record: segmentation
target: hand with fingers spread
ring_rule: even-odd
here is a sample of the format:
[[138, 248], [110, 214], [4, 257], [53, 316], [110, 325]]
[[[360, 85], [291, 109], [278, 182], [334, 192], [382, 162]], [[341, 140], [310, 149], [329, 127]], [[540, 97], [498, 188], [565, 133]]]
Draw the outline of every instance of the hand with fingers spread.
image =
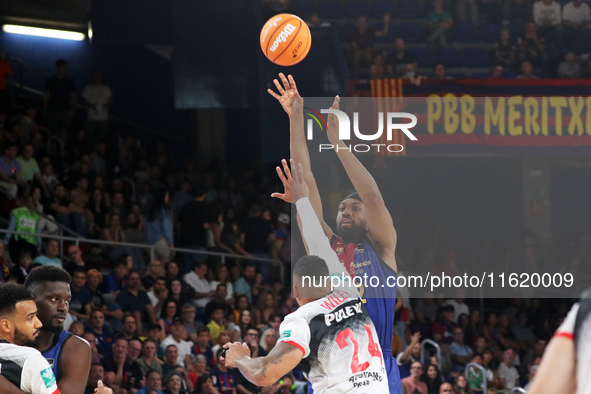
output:
[[294, 205], [299, 199], [309, 197], [309, 188], [307, 184], [304, 179], [303, 168], [301, 163], [295, 163], [293, 159], [290, 160], [291, 167], [294, 171], [294, 175], [291, 182], [291, 197]]
[[269, 94], [278, 100], [287, 114], [291, 117], [292, 111], [292, 107], [295, 109], [296, 104], [299, 110], [303, 107], [303, 100], [299, 94], [294, 78], [290, 75], [286, 78], [283, 73], [279, 73], [279, 76], [282, 82], [283, 87], [276, 78], [273, 80], [279, 94], [270, 89], [267, 90]]
[[[281, 161], [283, 166], [283, 171], [278, 165], [276, 168], [277, 173], [284, 187], [284, 193], [275, 192], [271, 194], [271, 198], [272, 197], [278, 198], [286, 202], [291, 203], [291, 183], [292, 179], [290, 170], [286, 160], [284, 159]], [[285, 170], [285, 174], [283, 173]]]

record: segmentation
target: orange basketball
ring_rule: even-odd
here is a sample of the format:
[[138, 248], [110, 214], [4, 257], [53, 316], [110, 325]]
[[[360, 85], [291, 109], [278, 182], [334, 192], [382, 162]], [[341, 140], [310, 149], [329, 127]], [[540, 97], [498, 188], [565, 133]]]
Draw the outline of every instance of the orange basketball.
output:
[[261, 30], [260, 39], [261, 48], [266, 57], [274, 63], [281, 66], [289, 66], [297, 64], [305, 58], [309, 51], [311, 46], [311, 34], [309, 28], [305, 22], [296, 15], [288, 14], [278, 14], [267, 21]]

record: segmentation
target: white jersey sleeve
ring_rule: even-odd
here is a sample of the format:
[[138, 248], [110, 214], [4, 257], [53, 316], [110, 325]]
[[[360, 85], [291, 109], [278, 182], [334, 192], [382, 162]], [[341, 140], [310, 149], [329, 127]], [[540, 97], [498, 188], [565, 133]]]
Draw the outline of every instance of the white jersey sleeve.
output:
[[27, 393], [36, 394], [60, 394], [54, 374], [47, 360], [40, 353], [28, 357], [23, 366], [21, 382], [21, 390]]
[[296, 313], [293, 313], [286, 316], [279, 329], [280, 335], [277, 343], [286, 343], [294, 346], [301, 350], [304, 358], [308, 357], [310, 354], [310, 344], [311, 336], [310, 327], [306, 319], [302, 316]]
[[[300, 199], [295, 203], [301, 220], [302, 232], [304, 240], [308, 248], [308, 254], [317, 256], [325, 260], [328, 267], [329, 273], [332, 277], [335, 274], [344, 279], [348, 279], [349, 275], [339, 260], [335, 252], [330, 245], [329, 241], [325, 235], [321, 225], [316, 215], [310, 202], [309, 198], [305, 197]], [[359, 297], [359, 293], [355, 286], [347, 286], [346, 284], [338, 287], [345, 289], [355, 297]]]
[[580, 303], [575, 303], [560, 326], [555, 333], [554, 336], [559, 336], [567, 338], [573, 340], [574, 338], [574, 333], [577, 315], [579, 308]]

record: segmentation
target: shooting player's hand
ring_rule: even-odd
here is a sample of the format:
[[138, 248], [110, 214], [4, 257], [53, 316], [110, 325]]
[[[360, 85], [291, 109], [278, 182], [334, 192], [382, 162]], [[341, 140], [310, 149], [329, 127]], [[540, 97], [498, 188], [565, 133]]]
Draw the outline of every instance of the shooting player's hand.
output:
[[[295, 81], [290, 74], [287, 79], [283, 73], [279, 73], [279, 76], [283, 84], [283, 87], [276, 78], [273, 81], [276, 87], [279, 94], [275, 92], [271, 89], [268, 89], [268, 93], [272, 96], [277, 99], [282, 106], [286, 113], [291, 117], [292, 102], [292, 98], [300, 98]], [[302, 100], [298, 100], [299, 102], [304, 101]]]

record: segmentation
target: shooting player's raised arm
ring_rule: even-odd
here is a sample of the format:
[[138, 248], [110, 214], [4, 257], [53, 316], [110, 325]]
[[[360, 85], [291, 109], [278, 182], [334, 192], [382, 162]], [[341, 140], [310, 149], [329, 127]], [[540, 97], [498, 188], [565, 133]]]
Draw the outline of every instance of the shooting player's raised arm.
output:
[[[369, 229], [369, 236], [374, 244], [379, 250], [381, 256], [385, 263], [389, 265], [396, 272], [395, 250], [397, 239], [397, 235], [394, 227], [392, 218], [386, 206], [378, 186], [373, 177], [348, 148], [344, 142], [339, 139], [339, 128], [337, 116], [330, 113], [328, 121], [328, 137], [346, 171], [349, 178], [364, 204], [364, 212]], [[339, 104], [340, 98], [336, 96], [332, 109], [339, 109]]]

